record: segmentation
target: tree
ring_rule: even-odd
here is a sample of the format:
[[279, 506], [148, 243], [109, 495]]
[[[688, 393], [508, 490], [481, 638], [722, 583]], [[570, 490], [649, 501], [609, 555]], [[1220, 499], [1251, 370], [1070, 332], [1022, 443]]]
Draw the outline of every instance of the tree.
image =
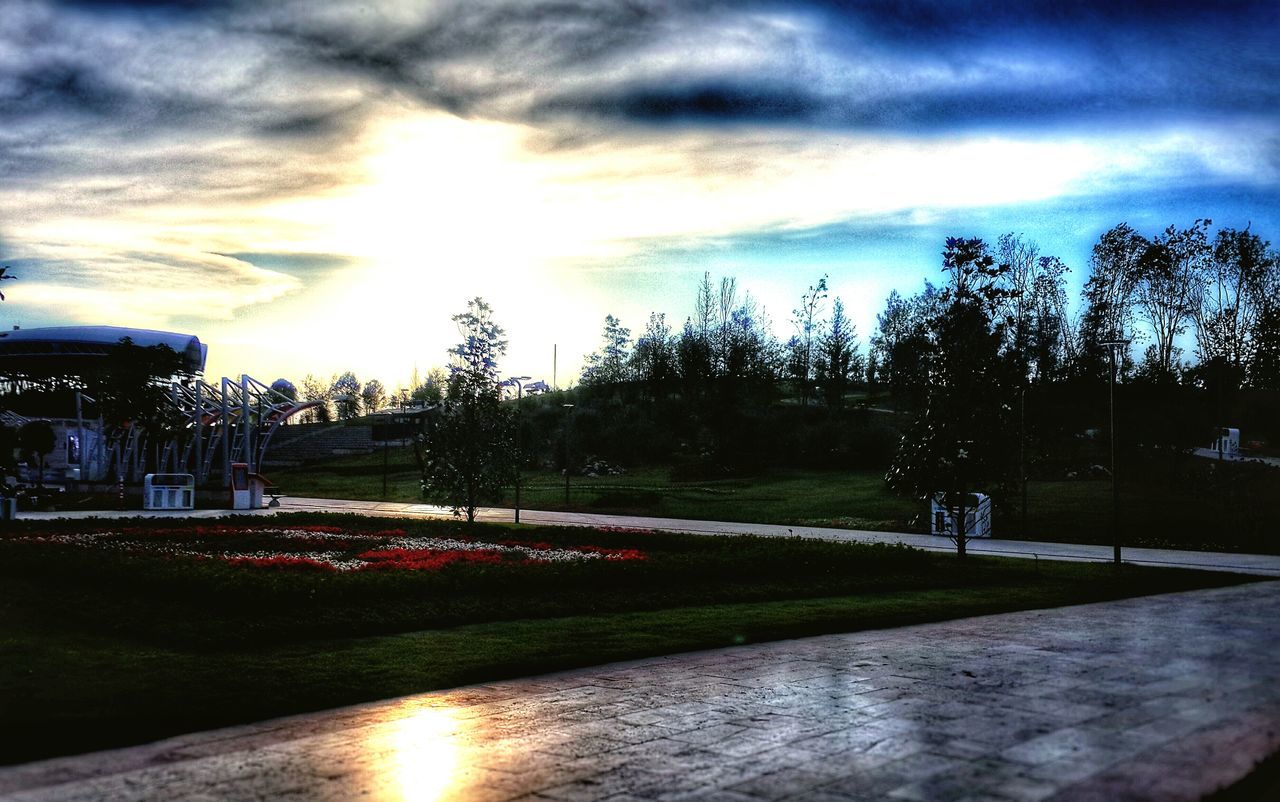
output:
[[644, 332], [637, 340], [631, 358], [631, 369], [636, 378], [649, 386], [651, 397], [663, 396], [676, 376], [677, 371], [675, 345], [672, 336], [671, 330], [663, 313], [651, 313]]
[[[1261, 310], [1255, 324], [1253, 338], [1255, 344], [1248, 369], [1248, 380], [1251, 387], [1261, 389], [1280, 390], [1280, 300], [1269, 301]], [[1280, 294], [1280, 286], [1275, 289]]]
[[1015, 448], [1010, 441], [1010, 407], [1005, 401], [1010, 383], [1007, 363], [1001, 360], [1000, 349], [1004, 336], [1003, 323], [993, 320], [1006, 294], [998, 285], [1004, 268], [997, 265], [981, 240], [948, 238], [944, 255], [944, 267], [952, 282], [943, 295], [940, 311], [928, 319], [934, 347], [929, 353], [925, 406], [907, 430], [885, 480], [894, 491], [922, 499], [941, 494], [950, 508], [958, 510], [959, 527], [955, 540], [959, 556], [964, 556], [968, 534], [963, 527], [969, 493], [1007, 481]]
[[320, 402], [318, 406], [313, 407], [303, 412], [303, 421], [309, 423], [329, 423], [333, 421], [332, 398], [331, 384], [320, 379], [309, 373], [303, 380], [301, 390], [304, 400], [312, 402]]
[[[16, 276], [8, 274], [7, 271], [11, 268], [5, 266], [0, 268], [0, 281], [7, 280], [13, 280], [17, 278]], [[4, 293], [0, 292], [0, 301], [4, 301], [5, 299]]]
[[[1096, 378], [1104, 378], [1109, 375], [1109, 350], [1102, 342], [1120, 340], [1134, 341], [1139, 338], [1134, 329], [1134, 294], [1140, 270], [1140, 263], [1151, 243], [1126, 224], [1121, 223], [1103, 234], [1092, 248], [1090, 264], [1091, 274], [1083, 289], [1084, 311], [1080, 319], [1078, 355], [1076, 369], [1078, 373]], [[1119, 351], [1120, 361], [1118, 367], [1120, 375], [1127, 374], [1132, 364], [1127, 348]]]
[[493, 309], [479, 296], [468, 301], [467, 310], [452, 317], [463, 338], [461, 342], [449, 350], [451, 361], [449, 367], [451, 376], [464, 371], [484, 376], [496, 384], [498, 377], [498, 360], [506, 353], [507, 343], [504, 330], [493, 321]]
[[824, 275], [815, 285], [809, 287], [802, 297], [800, 306], [793, 311], [793, 320], [796, 330], [796, 335], [790, 343], [792, 352], [789, 362], [790, 370], [800, 392], [803, 405], [807, 405], [810, 397], [814, 375], [814, 347], [821, 334], [821, 324], [819, 316], [822, 310], [822, 305], [827, 296], [827, 276]]
[[1171, 225], [1146, 248], [1138, 262], [1137, 280], [1134, 285], [1134, 299], [1155, 334], [1149, 369], [1153, 374], [1173, 377], [1176, 373], [1179, 350], [1174, 342], [1185, 330], [1187, 321], [1194, 315], [1199, 305], [1210, 255], [1207, 234], [1208, 220], [1198, 220], [1189, 228], [1182, 231]]
[[298, 391], [294, 384], [288, 380], [283, 378], [279, 378], [271, 384], [270, 388], [273, 392], [290, 401], [297, 401], [298, 397]]
[[851, 382], [863, 372], [863, 361], [857, 350], [856, 329], [846, 317], [842, 300], [837, 297], [833, 303], [832, 316], [818, 345], [817, 368], [817, 380], [827, 405], [834, 409], [842, 408], [844, 396]]
[[616, 384], [630, 379], [629, 371], [628, 346], [630, 342], [630, 330], [622, 325], [620, 321], [611, 314], [606, 316], [602, 336], [602, 345], [601, 349], [588, 355], [582, 372], [581, 384], [588, 385]]
[[713, 378], [712, 359], [710, 341], [700, 330], [694, 318], [687, 319], [683, 328], [675, 343], [675, 356], [682, 387], [682, 392], [686, 400], [693, 401], [705, 396]]
[[387, 393], [382, 383], [376, 379], [372, 379], [365, 383], [361, 391], [361, 400], [366, 413], [376, 412], [385, 406], [387, 398]]
[[182, 357], [166, 345], [143, 347], [135, 345], [130, 337], [124, 337], [97, 365], [93, 372], [85, 376], [88, 394], [97, 400], [105, 424], [115, 430], [115, 437], [128, 438], [145, 435], [154, 448], [142, 452], [148, 463], [155, 462], [158, 470], [159, 448], [175, 439], [183, 430], [186, 420], [173, 398], [173, 382], [190, 382], [192, 376], [185, 370]]
[[922, 406], [927, 372], [928, 353], [932, 349], [930, 321], [937, 315], [941, 292], [927, 281], [921, 293], [906, 300], [895, 290], [890, 292], [884, 311], [877, 316], [877, 333], [871, 338], [871, 349], [876, 368], [875, 381], [888, 387], [894, 406], [900, 410], [915, 410]]
[[448, 377], [444, 369], [437, 367], [429, 369], [427, 375], [420, 383], [416, 383], [411, 392], [410, 398], [417, 403], [423, 405], [438, 403], [443, 399], [447, 385]]
[[1074, 352], [1072, 332], [1067, 318], [1065, 280], [1068, 269], [1057, 257], [1040, 255], [1037, 245], [1019, 235], [1008, 233], [1000, 236], [995, 254], [1002, 273], [1002, 283], [1006, 293], [995, 315], [1002, 322], [1005, 335], [1003, 347], [1006, 354], [1017, 362], [1026, 383], [1054, 380], [1070, 361]]
[[349, 420], [358, 417], [361, 413], [361, 384], [352, 371], [348, 371], [340, 375], [335, 376], [330, 386], [330, 396], [335, 403], [338, 420]]
[[1244, 382], [1257, 345], [1258, 323], [1274, 296], [1267, 290], [1277, 266], [1270, 257], [1269, 244], [1247, 229], [1241, 231], [1226, 229], [1219, 231], [1214, 243], [1201, 301], [1195, 310], [1197, 353], [1202, 368], [1212, 375], [1214, 383], [1224, 389], [1236, 389]]
[[516, 474], [513, 454], [515, 423], [512, 409], [501, 404], [496, 379], [496, 359], [506, 350], [501, 328], [493, 322], [489, 308], [480, 298], [470, 301], [467, 312], [454, 317], [464, 335], [464, 342], [449, 351], [457, 360], [447, 384], [447, 393], [434, 424], [419, 442], [423, 472], [422, 483], [424, 496], [451, 506], [456, 516], [465, 513], [469, 523], [474, 521], [477, 508], [482, 501], [497, 496]]
[[1249, 364], [1247, 369], [1248, 381], [1252, 388], [1280, 390], [1280, 253], [1268, 247], [1264, 258], [1265, 266], [1257, 283], [1255, 303], [1258, 308], [1257, 317], [1252, 326]]

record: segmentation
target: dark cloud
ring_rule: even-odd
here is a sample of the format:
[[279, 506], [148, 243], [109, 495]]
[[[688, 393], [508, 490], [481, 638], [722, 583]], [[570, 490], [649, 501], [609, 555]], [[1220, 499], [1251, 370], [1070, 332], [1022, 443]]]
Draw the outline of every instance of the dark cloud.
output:
[[103, 210], [111, 206], [258, 199], [335, 185], [347, 168], [342, 155], [367, 117], [361, 94], [335, 75], [316, 81], [316, 66], [279, 57], [274, 39], [237, 29], [232, 3], [72, 3], [49, 7], [31, 3], [0, 8], [0, 37], [18, 48], [23, 59], [0, 61], [0, 107], [6, 111], [6, 125], [0, 133], [0, 172], [10, 189], [35, 188], [23, 214], [43, 199], [60, 212]]
[[108, 114], [117, 109], [126, 101], [128, 95], [104, 80], [100, 71], [90, 65], [63, 60], [53, 60], [25, 67], [14, 72], [8, 79], [2, 105], [14, 115], [85, 113], [97, 115]]
[[690, 51], [688, 66], [695, 80], [663, 72], [551, 92], [534, 106], [533, 114], [578, 114], [610, 120], [727, 122], [770, 120], [838, 127], [940, 132], [973, 126], [1028, 128], [1189, 119], [1210, 115], [1274, 115], [1280, 100], [1280, 50], [1274, 46], [1274, 5], [1257, 3], [1197, 4], [1043, 3], [820, 3], [754, 4], [755, 10], [794, 14], [813, 21], [816, 29], [766, 55], [758, 67], [720, 66]]
[[682, 86], [641, 87], [629, 92], [625, 91], [593, 97], [566, 97], [549, 99], [535, 110], [535, 116], [544, 117], [566, 112], [575, 112], [652, 121], [724, 120], [767, 121], [804, 119], [813, 120], [823, 114], [828, 104], [821, 99], [799, 90], [761, 85], [736, 85], [725, 82], [711, 82]]
[[351, 71], [379, 85], [413, 96], [428, 106], [461, 115], [517, 116], [528, 109], [501, 103], [507, 97], [542, 93], [592, 64], [611, 65], [646, 42], [653, 42], [664, 25], [673, 21], [663, 4], [635, 2], [626, 3], [561, 0], [555, 2], [469, 3], [444, 4], [438, 13], [425, 14], [413, 22], [336, 24], [290, 15], [273, 15], [252, 23], [251, 29], [280, 39], [292, 57], [337, 71]]
[[1002, 3], [985, 0], [916, 0], [909, 2], [894, 0], [860, 0], [853, 2], [810, 0], [805, 4], [831, 14], [833, 18], [845, 18], [874, 31], [880, 37], [918, 41], [925, 40], [941, 41], [976, 34], [1034, 29], [1063, 33], [1077, 32], [1083, 28], [1148, 29], [1191, 24], [1217, 26], [1223, 23], [1243, 19], [1258, 23], [1274, 20], [1275, 6], [1270, 0], [1224, 0], [1208, 3], [1191, 0], [1077, 0], [1067, 3], [1056, 0], [1024, 0]]
[[[761, 2], [742, 3], [555, 0], [548, 2], [450, 2], [408, 19], [379, 17], [376, 11], [314, 18], [289, 12], [248, 18], [247, 29], [276, 38], [292, 59], [333, 73], [348, 74], [450, 113], [553, 124], [771, 121], [861, 129], [947, 130], [980, 126], [1050, 127], [1078, 121], [1082, 126], [1141, 118], [1189, 119], [1200, 115], [1273, 114], [1280, 97], [1280, 49], [1274, 48], [1274, 5], [1257, 2], [1196, 3], [1030, 2]], [[769, 24], [772, 17], [804, 22], [793, 30]]]
[[[73, 136], [109, 144], [146, 138], [236, 136], [334, 143], [362, 123], [368, 103], [390, 94], [454, 114], [539, 123], [561, 142], [580, 141], [572, 129], [590, 125], [745, 122], [940, 133], [978, 126], [1028, 128], [1244, 114], [1272, 117], [1280, 103], [1280, 49], [1273, 47], [1275, 8], [1269, 3], [959, 2], [625, 2], [577, 0], [442, 3], [406, 14], [374, 5], [205, 2], [117, 2], [74, 0], [44, 14], [0, 14], [0, 32], [29, 56], [19, 65], [0, 68], [0, 103], [9, 113], [10, 134], [0, 140], [0, 153], [17, 138], [39, 143], [56, 120], [55, 142]], [[346, 85], [364, 99], [325, 97], [326, 88]], [[139, 23], [138, 15], [161, 14], [164, 24]], [[45, 169], [50, 159], [33, 158], [31, 169]], [[790, 28], [769, 21], [784, 18], [802, 23]], [[0, 172], [22, 171], [10, 162]]]
[[471, 116], [537, 124], [537, 148], [589, 147], [623, 129], [685, 123], [811, 126], [943, 136], [972, 128], [1037, 131], [1240, 118], [1275, 121], [1280, 104], [1280, 48], [1275, 48], [1273, 3], [958, 2], [680, 2], [592, 0], [456, 0], [418, 8], [310, 2], [100, 2], [77, 0], [50, 6], [29, 3], [0, 9], [0, 36], [24, 56], [0, 63], [0, 102], [7, 123], [0, 135], [0, 174], [9, 182], [99, 180], [98, 192], [128, 202], [168, 202], [177, 198], [246, 199], [333, 185], [346, 165], [343, 156], [374, 108], [387, 101]]

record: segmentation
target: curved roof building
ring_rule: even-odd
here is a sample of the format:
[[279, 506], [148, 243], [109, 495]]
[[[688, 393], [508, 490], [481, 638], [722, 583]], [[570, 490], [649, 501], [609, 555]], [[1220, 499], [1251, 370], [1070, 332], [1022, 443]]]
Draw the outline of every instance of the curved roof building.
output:
[[135, 346], [146, 347], [165, 345], [182, 357], [184, 370], [193, 373], [203, 373], [208, 349], [195, 335], [144, 329], [109, 326], [67, 326], [0, 331], [0, 374], [10, 375], [43, 376], [75, 375], [93, 369], [95, 361], [110, 354], [127, 336]]

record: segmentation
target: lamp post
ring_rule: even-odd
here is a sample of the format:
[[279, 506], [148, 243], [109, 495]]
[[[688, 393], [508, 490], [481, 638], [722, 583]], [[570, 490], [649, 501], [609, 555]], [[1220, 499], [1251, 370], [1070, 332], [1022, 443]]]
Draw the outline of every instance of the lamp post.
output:
[[570, 502], [570, 457], [569, 446], [570, 442], [569, 431], [569, 424], [572, 420], [572, 411], [574, 404], [566, 403], [561, 406], [565, 409], [570, 411], [566, 413], [567, 419], [565, 424], [563, 441], [564, 445], [564, 465], [565, 487], [565, 505], [568, 506]]
[[522, 421], [522, 411], [521, 406], [523, 390], [523, 382], [530, 380], [529, 376], [508, 377], [508, 382], [516, 384], [518, 389], [517, 402], [516, 462], [515, 483], [515, 498], [514, 523], [520, 523], [521, 494], [522, 437], [521, 427]]
[[1113, 512], [1112, 519], [1114, 562], [1117, 566], [1122, 563], [1121, 554], [1119, 516], [1119, 498], [1116, 459], [1115, 410], [1115, 385], [1117, 370], [1116, 348], [1123, 346], [1127, 347], [1131, 341], [1117, 338], [1099, 343], [1108, 348], [1110, 360], [1109, 422]]

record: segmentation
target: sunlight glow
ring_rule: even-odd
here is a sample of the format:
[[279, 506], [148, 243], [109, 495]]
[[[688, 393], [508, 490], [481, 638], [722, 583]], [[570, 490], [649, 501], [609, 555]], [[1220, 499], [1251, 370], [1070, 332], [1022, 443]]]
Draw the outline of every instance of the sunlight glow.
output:
[[[581, 137], [571, 146], [550, 146], [547, 131], [532, 126], [389, 107], [362, 136], [347, 182], [325, 193], [279, 200], [262, 208], [248, 251], [294, 250], [347, 255], [360, 266], [348, 276], [333, 273], [307, 286], [306, 307], [292, 311], [321, 321], [305, 342], [314, 348], [291, 362], [306, 372], [319, 349], [330, 363], [354, 365], [393, 384], [405, 381], [413, 360], [442, 365], [444, 350], [457, 334], [449, 320], [471, 296], [482, 295], [495, 306], [514, 346], [509, 359], [524, 372], [549, 373], [551, 345], [560, 343], [562, 378], [571, 377], [592, 347], [604, 312], [623, 313], [637, 327], [648, 309], [668, 309], [677, 323], [683, 311], [669, 306], [689, 288], [669, 280], [654, 297], [598, 298], [606, 284], [582, 282], [583, 269], [621, 271], [660, 242], [664, 247], [699, 246], [748, 232], [797, 230], [858, 219], [893, 217], [916, 222], [938, 211], [1006, 205], [1072, 195], [1086, 196], [1159, 174], [1173, 147], [1187, 147], [1186, 137], [1148, 132], [1057, 140], [975, 134], [950, 140], [741, 127], [719, 131], [676, 129], [657, 139], [638, 132]], [[784, 311], [795, 289], [786, 278], [788, 264], [775, 267], [782, 291], [776, 299], [757, 293], [764, 306]], [[1211, 149], [1213, 137], [1206, 132], [1200, 146]]]
[[[346, 147], [350, 160], [328, 188], [270, 196], [244, 205], [151, 208], [145, 212], [47, 218], [30, 229], [44, 242], [37, 256], [70, 264], [93, 265], [76, 286], [29, 284], [23, 301], [92, 321], [163, 328], [235, 320], [198, 331], [211, 346], [210, 371], [301, 377], [357, 368], [361, 379], [377, 377], [392, 387], [406, 383], [413, 366], [441, 365], [457, 331], [449, 319], [474, 295], [490, 300], [509, 335], [511, 369], [550, 378], [552, 345], [559, 345], [561, 383], [575, 375], [607, 312], [620, 315], [637, 331], [649, 311], [666, 311], [678, 326], [697, 271], [680, 274], [679, 251], [733, 242], [733, 238], [875, 219], [919, 227], [954, 212], [1144, 187], [1187, 165], [1238, 176], [1258, 159], [1230, 148], [1239, 131], [1133, 131], [1050, 139], [981, 133], [947, 139], [747, 126], [718, 129], [674, 127], [658, 136], [641, 130], [579, 131], [561, 141], [553, 129], [418, 110], [388, 102]], [[780, 252], [766, 269], [753, 270], [756, 297], [782, 325], [794, 296], [826, 266], [796, 265]], [[239, 253], [339, 255], [345, 266], [292, 276], [229, 255]], [[851, 264], [863, 277], [885, 268]], [[861, 329], [872, 330], [869, 310]]]
[[458, 792], [459, 772], [464, 768], [459, 733], [462, 726], [450, 707], [420, 709], [408, 716], [390, 724], [385, 743], [375, 747], [389, 746], [389, 765], [379, 768], [388, 775], [387, 798], [413, 802], [432, 802], [446, 798]]

